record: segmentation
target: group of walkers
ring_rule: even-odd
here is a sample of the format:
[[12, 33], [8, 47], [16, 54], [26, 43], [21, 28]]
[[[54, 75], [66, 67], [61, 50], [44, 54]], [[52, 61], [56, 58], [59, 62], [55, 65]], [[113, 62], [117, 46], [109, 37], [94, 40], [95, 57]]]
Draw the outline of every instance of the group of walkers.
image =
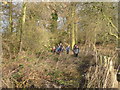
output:
[[[66, 51], [66, 54], [69, 54], [70, 50], [70, 45], [67, 45], [65, 48], [62, 43], [58, 44], [57, 46], [53, 46], [52, 51], [55, 55], [56, 52], [56, 54], [60, 54], [65, 51]], [[79, 49], [78, 45], [75, 44], [72, 50], [75, 57], [77, 57], [79, 53], [80, 50]]]

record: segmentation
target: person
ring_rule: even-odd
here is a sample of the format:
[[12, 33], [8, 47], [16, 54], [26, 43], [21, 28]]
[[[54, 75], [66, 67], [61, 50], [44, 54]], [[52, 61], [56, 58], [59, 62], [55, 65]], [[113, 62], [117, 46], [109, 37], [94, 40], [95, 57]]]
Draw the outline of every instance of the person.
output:
[[59, 45], [58, 43], [58, 47], [56, 49], [56, 53], [59, 54], [64, 51], [64, 48], [61, 42]]
[[60, 54], [61, 48], [59, 44], [58, 45], [56, 48], [56, 53], [59, 54]]
[[79, 52], [79, 48], [75, 43], [73, 50], [74, 56], [77, 57], [78, 57]]
[[70, 50], [70, 46], [69, 44], [66, 48], [66, 52], [68, 55]]
[[73, 48], [74, 49], [75, 49], [77, 45], [75, 44]]
[[57, 47], [53, 46], [52, 51], [54, 54], [56, 52], [56, 48]]
[[64, 50], [64, 48], [61, 42], [60, 45], [60, 52], [63, 52]]

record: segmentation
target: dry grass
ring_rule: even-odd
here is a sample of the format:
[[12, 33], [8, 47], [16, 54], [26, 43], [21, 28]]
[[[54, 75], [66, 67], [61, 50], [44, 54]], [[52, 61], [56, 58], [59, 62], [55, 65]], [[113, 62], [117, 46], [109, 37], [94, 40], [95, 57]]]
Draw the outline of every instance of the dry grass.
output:
[[79, 86], [77, 85], [76, 85], [77, 81], [76, 81], [79, 76], [79, 72], [78, 74], [76, 67], [78, 66], [73, 62], [78, 62], [78, 59], [69, 57], [68, 56], [64, 56], [64, 59], [63, 56], [55, 55], [54, 55], [51, 53], [48, 54], [50, 55], [46, 57], [46, 55], [42, 55], [38, 58], [36, 58], [36, 56], [32, 54], [30, 55], [25, 54], [25, 52], [23, 52], [19, 54], [19, 56], [14, 59], [10, 60], [3, 60], [2, 68], [3, 72], [3, 87], [11, 88], [14, 87], [20, 88], [25, 87], [32, 87], [30, 86], [39, 87], [48, 87], [46, 88], [52, 87], [67, 86], [71, 85], [71, 87], [74, 87]]
[[[28, 54], [27, 52], [23, 52], [19, 53], [16, 57], [10, 60], [11, 59], [6, 59], [4, 58], [2, 62], [2, 67], [3, 77], [2, 79], [3, 87], [12, 88], [17, 87], [15, 88], [31, 87], [35, 87], [54, 88], [68, 88], [81, 87], [85, 87], [90, 86], [87, 84], [91, 84], [91, 87], [96, 87], [96, 85], [100, 85], [98, 86], [101, 87], [103, 81], [96, 82], [94, 81], [96, 81], [100, 79], [102, 76], [100, 75], [103, 75], [104, 77], [102, 78], [106, 78], [105, 76], [106, 72], [103, 72], [107, 69], [101, 66], [97, 67], [97, 65], [101, 65], [100, 61], [99, 60], [96, 64], [96, 58], [95, 54], [91, 53], [88, 53], [86, 56], [83, 47], [81, 47], [81, 51], [79, 57], [77, 58], [72, 56], [72, 51], [68, 56], [64, 53], [60, 55], [56, 55], [51, 53], [52, 52], [43, 53], [36, 56], [35, 54]], [[109, 52], [110, 57], [111, 57], [113, 53], [112, 51], [113, 49], [110, 50], [111, 47], [107, 49], [106, 47], [105, 52], [103, 48], [103, 47], [97, 47], [98, 55], [104, 55], [105, 53]], [[93, 80], [89, 82], [86, 82], [90, 80]], [[97, 59], [100, 59], [98, 56]], [[110, 81], [107, 78], [108, 82]], [[91, 82], [95, 82], [94, 83]]]

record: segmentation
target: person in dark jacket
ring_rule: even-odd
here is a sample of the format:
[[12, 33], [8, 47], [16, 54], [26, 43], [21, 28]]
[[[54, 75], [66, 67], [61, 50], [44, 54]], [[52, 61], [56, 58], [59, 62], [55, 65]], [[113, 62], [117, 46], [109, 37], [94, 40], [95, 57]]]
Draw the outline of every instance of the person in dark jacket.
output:
[[78, 57], [79, 52], [79, 48], [75, 43], [73, 50], [74, 56], [77, 57]]

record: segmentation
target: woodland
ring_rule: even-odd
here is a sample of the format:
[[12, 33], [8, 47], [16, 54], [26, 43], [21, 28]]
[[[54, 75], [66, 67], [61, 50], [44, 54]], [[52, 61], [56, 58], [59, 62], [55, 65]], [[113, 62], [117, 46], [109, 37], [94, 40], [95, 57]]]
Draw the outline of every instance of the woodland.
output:
[[[118, 88], [119, 86], [118, 77], [116, 76], [118, 72], [120, 72], [118, 68], [120, 64], [120, 61], [118, 55], [118, 48], [117, 50], [118, 44], [119, 35], [118, 28], [118, 2], [1, 2], [2, 9], [0, 14], [2, 19], [1, 20], [1, 24], [2, 28], [0, 31], [2, 34], [2, 61], [0, 66], [2, 67], [2, 88]], [[53, 46], [58, 45], [56, 44], [62, 43], [64, 47], [70, 44], [70, 53], [67, 55], [65, 50], [59, 55], [51, 52]], [[78, 57], [74, 57], [72, 50], [75, 44], [77, 44], [80, 50]]]

